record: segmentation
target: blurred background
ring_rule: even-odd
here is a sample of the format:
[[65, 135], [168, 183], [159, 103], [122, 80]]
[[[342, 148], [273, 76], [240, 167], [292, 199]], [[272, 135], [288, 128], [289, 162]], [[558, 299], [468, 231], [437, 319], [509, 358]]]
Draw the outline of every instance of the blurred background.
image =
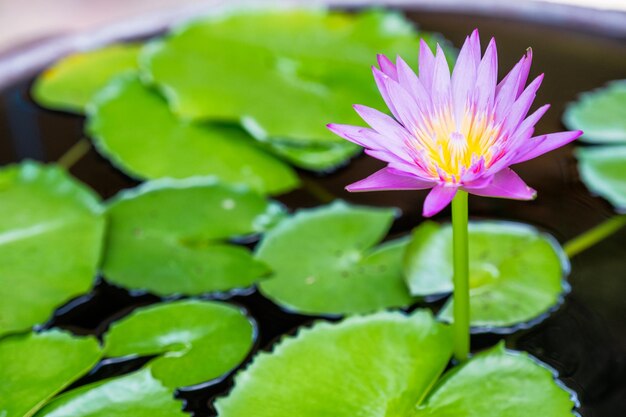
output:
[[[183, 16], [213, 8], [240, 5], [276, 6], [287, 5], [313, 5], [327, 3], [319, 0], [246, 1], [232, 0], [0, 0], [0, 54], [11, 52], [27, 44], [51, 37], [104, 26], [113, 22], [119, 22], [141, 16], [147, 20], [157, 19], [165, 13], [179, 13]], [[451, 0], [409, 0], [374, 2], [361, 1], [343, 1], [339, 3], [357, 5], [365, 3], [373, 3], [397, 5], [418, 4], [422, 6], [443, 7], [457, 7], [462, 2], [464, 7], [478, 12], [483, 11], [493, 12], [514, 10], [519, 13], [530, 12], [537, 13], [537, 4], [544, 6], [548, 11], [555, 3], [562, 3], [608, 11], [626, 11], [626, 0], [513, 0], [509, 1], [477, 0], [457, 1]]]

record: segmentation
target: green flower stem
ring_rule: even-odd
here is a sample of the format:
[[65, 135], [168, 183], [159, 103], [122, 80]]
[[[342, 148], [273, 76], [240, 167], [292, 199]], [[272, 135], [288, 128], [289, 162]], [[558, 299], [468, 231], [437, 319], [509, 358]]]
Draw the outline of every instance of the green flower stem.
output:
[[57, 162], [59, 166], [60, 166], [68, 170], [76, 163], [90, 150], [91, 146], [91, 142], [86, 138], [82, 138], [77, 142], [61, 156]]
[[317, 182], [309, 178], [301, 177], [300, 179], [303, 187], [308, 193], [320, 201], [321, 203], [326, 204], [332, 202], [337, 198], [333, 194]]
[[564, 247], [564, 251], [569, 258], [573, 257], [610, 236], [626, 225], [626, 214], [622, 215], [617, 215], [610, 218], [600, 224], [565, 243]]
[[464, 361], [468, 358], [470, 345], [469, 288], [468, 219], [468, 194], [460, 189], [452, 201], [453, 248], [453, 260], [454, 272], [453, 276], [454, 286], [454, 309], [453, 313], [454, 319], [453, 329], [454, 335], [454, 350], [455, 358], [459, 361]]

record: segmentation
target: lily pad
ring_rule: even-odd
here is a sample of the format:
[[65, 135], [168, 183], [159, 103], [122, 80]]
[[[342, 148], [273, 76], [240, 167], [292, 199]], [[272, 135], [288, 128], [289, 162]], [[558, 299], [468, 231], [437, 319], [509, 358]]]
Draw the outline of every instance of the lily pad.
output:
[[33, 98], [41, 105], [48, 108], [79, 113], [83, 113], [86, 106], [98, 90], [105, 86], [109, 80], [115, 76], [125, 72], [135, 72], [137, 68], [137, 61], [140, 45], [136, 44], [114, 44], [100, 49], [72, 54], [62, 59], [46, 70], [36, 79], [32, 90]]
[[91, 337], [78, 337], [59, 330], [51, 330], [41, 333], [32, 333], [8, 336], [0, 341], [0, 401], [0, 417], [30, 417], [52, 397], [88, 371], [97, 363], [102, 355], [97, 340]]
[[265, 235], [256, 252], [257, 258], [268, 265], [273, 272], [272, 276], [259, 284], [261, 292], [276, 303], [290, 310], [306, 314], [346, 314], [370, 312], [386, 308], [407, 306], [413, 303], [403, 279], [402, 262], [407, 240], [401, 239], [375, 246], [385, 236], [393, 221], [395, 210], [354, 206], [340, 202], [318, 208], [300, 211], [291, 218], [285, 220]]
[[35, 417], [110, 417], [115, 416], [124, 417], [128, 416], [137, 417], [186, 417], [190, 416], [182, 411], [182, 403], [174, 399], [173, 392], [154, 378], [148, 368], [143, 368], [137, 372], [83, 386], [60, 395], [45, 406]]
[[251, 350], [255, 336], [255, 328], [243, 310], [223, 302], [192, 300], [184, 300], [175, 302], [164, 303], [138, 309], [129, 316], [113, 324], [105, 336], [105, 354], [110, 357], [141, 356], [160, 355], [146, 365], [152, 370], [152, 375], [166, 386], [172, 388], [196, 385], [224, 376], [243, 361]]
[[88, 291], [96, 275], [100, 257], [105, 222], [98, 197], [89, 189], [71, 177], [60, 167], [32, 162], [25, 162], [19, 165], [11, 165], [0, 170], [0, 300], [0, 335], [25, 330], [47, 321], [55, 309], [71, 299]]
[[626, 108], [626, 80], [616, 80], [602, 88], [582, 94], [577, 101], [568, 106], [563, 119], [568, 126], [584, 130], [584, 136], [580, 139], [588, 142], [606, 145], [595, 147], [579, 147], [576, 151], [580, 176], [582, 181], [590, 191], [606, 199], [616, 208], [621, 211], [626, 210], [626, 145]]
[[618, 80], [610, 83], [605, 87], [589, 92], [583, 93], [576, 102], [569, 104], [564, 114], [563, 121], [569, 128], [583, 130], [584, 134], [580, 140], [592, 143], [626, 143], [626, 80]]
[[526, 417], [531, 414], [554, 417], [571, 417], [575, 415], [572, 410], [575, 404], [572, 394], [554, 382], [555, 373], [525, 353], [507, 351], [501, 343], [493, 348], [478, 354], [465, 364], [452, 369], [439, 380], [425, 400], [411, 416], [420, 417], [441, 417], [456, 416], [479, 417]]
[[[502, 222], [471, 222], [470, 227], [470, 319], [472, 326], [480, 328], [501, 328], [531, 321], [544, 314], [559, 303], [565, 286], [563, 279], [569, 268], [566, 257], [554, 239], [525, 224]], [[452, 232], [450, 225], [441, 226], [431, 222], [426, 222], [416, 229], [405, 256], [405, 270], [411, 293], [416, 296], [425, 296], [449, 293], [453, 291]], [[452, 321], [452, 298], [439, 314], [446, 321]]]
[[165, 177], [183, 178], [194, 176], [214, 176], [224, 182], [244, 184], [262, 192], [278, 194], [291, 190], [298, 185], [298, 177], [288, 165], [263, 150], [241, 130], [234, 127], [192, 123], [180, 120], [172, 114], [161, 96], [143, 85], [136, 76], [126, 74], [115, 79], [96, 95], [88, 110], [88, 130], [92, 136], [99, 151], [129, 175], [143, 179], [153, 179]]
[[432, 417], [466, 416], [471, 417], [525, 417], [531, 414], [554, 417], [572, 417], [573, 403], [569, 394], [555, 383], [552, 373], [525, 355], [506, 351], [501, 346], [476, 356], [464, 365], [441, 376], [451, 356], [452, 342], [449, 328], [435, 321], [428, 312], [419, 311], [409, 316], [399, 313], [384, 312], [368, 316], [352, 317], [337, 324], [319, 322], [311, 329], [301, 330], [298, 336], [285, 339], [270, 353], [260, 353], [248, 368], [236, 377], [234, 388], [228, 396], [217, 400], [215, 406], [220, 417], [317, 417], [322, 416], [345, 417], [377, 417], [381, 416]]
[[377, 53], [415, 57], [418, 35], [432, 45], [441, 38], [425, 33], [417, 33], [410, 22], [397, 13], [378, 11], [355, 14], [306, 10], [293, 10], [279, 12], [252, 12], [210, 18], [189, 24], [175, 31], [167, 38], [148, 45], [140, 55], [140, 67], [143, 75], [163, 91], [175, 113], [188, 118], [240, 121], [252, 135], [261, 140], [288, 139], [309, 144], [313, 142], [336, 143], [341, 140], [324, 127], [330, 121], [353, 124], [361, 122], [350, 106], [355, 103], [383, 107], [369, 67], [375, 63]]
[[229, 291], [248, 287], [269, 273], [267, 266], [255, 259], [246, 247], [229, 243], [231, 239], [261, 232], [275, 223], [284, 214], [281, 206], [246, 188], [223, 185], [210, 179], [193, 178], [185, 180], [164, 180], [149, 182], [133, 190], [123, 191], [109, 203], [108, 210], [110, 224], [106, 251], [103, 262], [103, 271], [107, 280], [117, 285], [134, 290], [144, 290], [160, 295], [186, 294], [191, 295]]
[[626, 211], [626, 146], [615, 146], [580, 147], [576, 150], [576, 154], [578, 161], [578, 167], [581, 179], [590, 191], [606, 199], [616, 208], [620, 211]]
[[340, 166], [346, 163], [346, 161], [359, 153], [362, 149], [351, 145], [348, 141], [333, 143], [304, 144], [295, 142], [275, 140], [267, 142], [268, 148], [274, 153], [295, 166], [304, 169], [315, 171], [331, 171]]

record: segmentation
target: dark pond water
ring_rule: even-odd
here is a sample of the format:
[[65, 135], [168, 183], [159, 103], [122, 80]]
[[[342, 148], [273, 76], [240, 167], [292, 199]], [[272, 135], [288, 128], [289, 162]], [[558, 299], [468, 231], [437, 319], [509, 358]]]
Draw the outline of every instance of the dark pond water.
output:
[[[626, 250], [626, 229], [573, 259], [569, 281], [572, 288], [561, 307], [537, 326], [505, 336], [477, 335], [472, 339], [475, 348], [489, 346], [504, 336], [508, 347], [527, 351], [559, 371], [562, 381], [577, 393], [581, 402], [580, 413], [586, 417], [617, 417], [626, 415]], [[552, 108], [538, 126], [538, 133], [562, 130], [560, 119], [564, 105], [582, 91], [600, 86], [608, 80], [626, 78], [626, 40], [605, 38], [572, 28], [554, 27], [517, 21], [446, 14], [413, 12], [408, 15], [425, 29], [441, 32], [458, 46], [473, 28], [478, 27], [484, 40], [492, 35], [497, 37], [501, 68], [509, 69], [530, 45], [534, 51], [533, 73], [546, 72], [546, 78], [535, 103], [552, 103]], [[473, 217], [523, 221], [551, 232], [559, 241], [564, 242], [611, 216], [613, 211], [606, 202], [589, 194], [578, 180], [575, 161], [570, 146], [517, 167], [517, 172], [540, 194], [534, 203], [480, 198], [470, 198], [470, 209]], [[40, 109], [29, 98], [28, 91], [31, 80], [26, 79], [0, 92], [0, 162], [4, 164], [28, 158], [54, 162], [82, 137], [82, 118]], [[134, 308], [158, 301], [154, 296], [132, 294], [99, 281], [92, 293], [63, 307], [47, 326], [60, 326], [79, 333], [101, 335], [111, 321], [126, 314]], [[393, 234], [405, 234], [421, 221], [420, 213], [425, 192], [347, 194], [342, 187], [378, 169], [381, 163], [361, 156], [339, 172], [323, 177], [302, 173], [340, 198], [359, 204], [401, 207], [403, 214], [394, 225]], [[233, 297], [232, 301], [244, 306], [259, 323], [258, 349], [266, 349], [279, 337], [308, 322], [312, 318], [286, 313], [255, 293]], [[88, 154], [72, 167], [71, 172], [106, 198], [135, 183], [116, 170], [92, 149]], [[179, 393], [180, 397], [187, 400], [187, 409], [199, 416], [212, 415], [211, 399], [228, 391], [232, 381], [228, 379], [197, 390]], [[141, 366], [146, 360], [122, 363], [105, 363], [77, 384], [123, 373]], [[318, 205], [318, 200], [305, 190], [299, 190], [280, 198], [290, 209]], [[437, 216], [442, 220], [449, 218], [449, 210]]]

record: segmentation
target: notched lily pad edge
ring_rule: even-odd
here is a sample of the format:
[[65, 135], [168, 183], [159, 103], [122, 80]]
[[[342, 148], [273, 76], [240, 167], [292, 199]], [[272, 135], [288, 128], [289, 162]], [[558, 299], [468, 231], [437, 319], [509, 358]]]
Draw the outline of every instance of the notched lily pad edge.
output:
[[[280, 215], [287, 212], [286, 206], [282, 203], [260, 193], [244, 184], [233, 184], [221, 182], [216, 176], [194, 176], [180, 179], [169, 177], [145, 181], [133, 188], [123, 189], [104, 203], [105, 210], [122, 201], [131, 200], [154, 191], [173, 189], [184, 189], [198, 187], [222, 186], [237, 192], [249, 192], [267, 200], [271, 219], [269, 230], [281, 223]], [[268, 272], [262, 276], [254, 283], [245, 287], [238, 287], [223, 291], [211, 291], [193, 296], [198, 299], [224, 301], [236, 296], [248, 296], [257, 291], [257, 283], [267, 278], [272, 274], [268, 266]], [[101, 277], [109, 286], [128, 292], [131, 297], [138, 297], [146, 295], [153, 295], [163, 301], [174, 301], [191, 297], [182, 293], [167, 295], [158, 294], [146, 288], [129, 288], [107, 279], [105, 273]], [[234, 236], [224, 242], [229, 244], [238, 245], [252, 244], [259, 241], [266, 230], [259, 231], [239, 236]], [[257, 262], [265, 264], [254, 256], [254, 252], [250, 249], [250, 256]]]
[[[578, 410], [582, 406], [577, 392], [571, 388], [562, 380], [560, 378], [559, 372], [553, 367], [537, 358], [529, 352], [514, 350], [507, 348], [505, 340], [500, 340], [494, 345], [477, 352], [471, 354], [467, 363], [471, 361], [475, 357], [479, 355], [495, 351], [508, 355], [518, 357], [524, 357], [530, 360], [537, 366], [546, 370], [551, 374], [554, 384], [569, 395], [569, 399], [573, 403], [572, 416], [577, 417], [582, 417]], [[458, 370], [464, 366], [463, 364], [452, 367], [450, 371]], [[440, 379], [437, 384], [443, 380]]]
[[565, 299], [570, 293], [572, 289], [571, 285], [567, 279], [571, 273], [571, 264], [570, 260], [564, 251], [559, 241], [550, 233], [546, 229], [530, 224], [507, 220], [501, 220], [496, 223], [522, 225], [537, 232], [538, 236], [544, 238], [550, 245], [559, 258], [561, 265], [561, 290], [555, 303], [547, 310], [533, 319], [508, 326], [472, 326], [470, 329], [471, 334], [484, 334], [489, 333], [493, 334], [506, 335], [514, 333], [521, 330], [528, 330], [538, 325], [546, 320], [563, 307]]
[[[544, 238], [550, 245], [559, 259], [561, 264], [561, 290], [555, 304], [541, 314], [534, 318], [526, 321], [507, 326], [470, 326], [470, 330], [471, 334], [489, 334], [508, 335], [516, 332], [520, 330], [527, 330], [534, 327], [543, 322], [560, 309], [563, 305], [572, 288], [567, 279], [571, 272], [571, 263], [558, 240], [550, 233], [545, 229], [531, 224], [508, 220], [474, 220], [470, 219], [470, 225], [484, 223], [506, 225], [525, 228], [536, 232], [538, 236]], [[423, 302], [429, 304], [446, 299], [446, 301], [441, 307], [439, 311], [443, 311], [444, 306], [452, 299], [452, 292], [415, 296], [418, 302]], [[439, 229], [444, 226], [451, 225], [451, 222], [438, 222], [427, 220], [415, 227], [421, 227], [424, 223], [436, 225]], [[437, 320], [443, 323], [449, 324], [449, 322], [440, 318], [440, 314], [436, 314]], [[405, 258], [405, 266], [407, 261], [408, 255]]]
[[[108, 100], [109, 96], [114, 96], [123, 89], [126, 82], [136, 79], [143, 84], [144, 88], [161, 96], [164, 101], [169, 100], [167, 91], [146, 79], [150, 77], [136, 70], [122, 73], [115, 76], [93, 96], [91, 100], [85, 107], [85, 120], [83, 128], [85, 136], [88, 137], [95, 150], [117, 170], [132, 180], [143, 182], [165, 179], [170, 177], [149, 178], [128, 165], [118, 153], [110, 150], [106, 140], [97, 132], [93, 124], [97, 117], [99, 103]], [[281, 163], [293, 173], [294, 183], [287, 187], [281, 187], [271, 192], [263, 193], [269, 195], [282, 195], [302, 187], [302, 185], [297, 172], [292, 165], [277, 154], [259, 145], [255, 139], [250, 137], [250, 146], [256, 148], [263, 153]], [[219, 180], [219, 175], [208, 174], [185, 177], [180, 179], [199, 177], [214, 177]], [[227, 120], [223, 126], [232, 126], [241, 129], [239, 125]], [[179, 117], [180, 123], [184, 123], [186, 119], [180, 118], [178, 114], [172, 111], [173, 114]], [[246, 185], [242, 183], [227, 183], [234, 185]], [[248, 134], [243, 129], [242, 133]], [[214, 121], [219, 125], [219, 121]]]
[[[311, 139], [308, 144], [312, 146], [337, 146], [349, 149], [348, 155], [338, 162], [321, 169], [294, 160], [286, 156], [272, 146], [274, 143], [278, 146], [286, 144], [296, 146], [306, 150], [307, 144], [302, 141], [294, 141], [287, 138], [270, 137], [258, 122], [251, 115], [242, 114], [237, 118], [220, 120], [216, 119], [207, 119], [200, 117], [189, 119], [180, 112], [180, 98], [173, 87], [167, 84], [157, 82], [152, 75], [151, 66], [151, 57], [155, 52], [164, 47], [168, 39], [174, 37], [197, 24], [210, 20], [218, 22], [233, 16], [239, 16], [243, 12], [234, 10], [228, 11], [223, 11], [216, 14], [197, 18], [176, 27], [164, 36], [147, 41], [139, 52], [137, 76], [142, 83], [148, 88], [159, 93], [166, 102], [171, 112], [182, 120], [190, 120], [197, 123], [206, 122], [222, 123], [240, 128], [265, 152], [292, 167], [302, 171], [320, 175], [329, 175], [348, 165], [350, 161], [362, 154], [362, 148], [349, 142], [340, 140], [333, 142], [322, 141]], [[285, 10], [260, 7], [257, 11], [253, 5], [253, 11], [278, 12]], [[297, 189], [303, 187], [301, 182], [292, 189]]]
[[350, 315], [340, 320], [329, 321], [323, 318], [317, 318], [313, 317], [306, 323], [296, 327], [274, 339], [267, 344], [268, 350], [259, 349], [252, 359], [252, 360], [244, 362], [234, 376], [233, 385], [229, 391], [215, 397], [212, 403], [213, 406], [222, 399], [227, 398], [232, 390], [251, 368], [257, 366], [257, 362], [264, 360], [264, 357], [269, 357], [280, 354], [280, 352], [290, 345], [297, 342], [305, 335], [319, 329], [328, 329], [340, 324], [367, 322], [370, 316], [377, 315], [395, 315], [402, 318], [407, 318], [413, 315], [421, 314], [429, 316], [435, 322], [447, 326], [448, 324], [436, 321], [432, 311], [428, 309], [421, 309], [409, 313], [400, 311], [393, 311], [385, 310], [368, 314], [362, 314]]
[[[129, 311], [119, 311], [107, 317], [95, 330], [102, 340], [101, 345], [103, 355], [100, 360], [93, 369], [92, 372], [103, 366], [121, 364], [142, 358], [150, 358], [138, 369], [150, 368], [152, 361], [168, 353], [163, 353], [152, 355], [128, 354], [130, 355], [111, 357], [106, 355], [106, 346], [104, 337], [109, 330], [119, 322], [130, 318], [137, 314], [142, 310], [177, 301], [194, 301], [219, 303], [234, 308], [241, 313], [250, 324], [252, 331], [252, 344], [248, 353], [244, 359], [234, 368], [223, 374], [207, 381], [192, 385], [180, 387], [176, 387], [175, 391], [184, 392], [192, 392], [204, 389], [219, 384], [246, 366], [258, 352], [260, 347], [260, 328], [258, 322], [246, 307], [236, 302], [220, 299], [197, 297], [184, 297], [173, 299], [163, 299], [154, 303], [137, 306]], [[131, 372], [122, 374], [126, 375]]]
[[[357, 209], [371, 209], [379, 211], [392, 211], [392, 217], [389, 228], [391, 228], [394, 221], [402, 216], [402, 211], [399, 207], [387, 206], [372, 206], [360, 204], [355, 204], [345, 200], [338, 198], [329, 203], [312, 207], [299, 208], [281, 221], [271, 231], [281, 232], [279, 228], [290, 228], [291, 224], [284, 225], [285, 220], [293, 221], [298, 219], [303, 216], [314, 215], [321, 210], [331, 210], [356, 208]], [[297, 309], [297, 307], [287, 305], [276, 300], [265, 293], [262, 288], [255, 285], [255, 289], [265, 299], [269, 301], [277, 308], [286, 313], [311, 320], [309, 324], [319, 319], [334, 320], [338, 320], [344, 318], [367, 315], [367, 313], [355, 314], [327, 313], [308, 313]], [[410, 236], [402, 236], [390, 238], [387, 235], [383, 240], [368, 250], [368, 253], [385, 248], [387, 246], [400, 244], [406, 241], [407, 247]], [[419, 307], [420, 299], [412, 296], [413, 300], [411, 304], [406, 306], [390, 307], [379, 310], [378, 312], [401, 312], [407, 314], [411, 313]], [[258, 259], [257, 252], [258, 244], [254, 252], [255, 259]], [[265, 279], [271, 279], [272, 274], [271, 272]], [[288, 332], [287, 336], [292, 334]]]
[[[413, 315], [423, 314], [431, 317], [434, 322], [450, 328], [450, 324], [437, 320], [431, 309], [421, 308], [409, 312], [403, 311], [393, 311], [387, 310], [374, 313], [346, 316], [342, 321], [329, 321], [322, 319], [314, 319], [300, 326], [270, 342], [268, 350], [259, 350], [244, 362], [233, 372], [234, 376], [232, 387], [226, 392], [213, 398], [211, 404], [214, 408], [221, 401], [226, 399], [242, 378], [256, 366], [258, 361], [263, 361], [265, 357], [280, 355], [281, 351], [290, 345], [299, 341], [303, 335], [321, 328], [331, 328], [339, 324], [356, 323], [367, 321], [369, 317], [378, 314], [395, 315], [402, 318], [409, 318]], [[581, 406], [577, 392], [568, 386], [559, 377], [559, 371], [527, 352], [513, 350], [506, 348], [505, 341], [501, 340], [492, 346], [471, 354], [469, 361], [476, 356], [491, 351], [498, 350], [508, 355], [525, 356], [538, 366], [548, 371], [551, 375], [554, 383], [568, 395], [574, 407], [571, 412], [573, 417], [582, 417], [578, 410]], [[441, 375], [432, 388], [440, 384], [444, 379], [453, 376], [449, 371], [459, 370], [463, 365], [457, 365]], [[454, 358], [450, 357], [450, 364], [454, 363]]]
[[[397, 312], [406, 314], [410, 314], [424, 305], [420, 304], [422, 300], [417, 297], [408, 295], [413, 298], [409, 305], [401, 306], [388, 307], [369, 313], [346, 314], [338, 313], [323, 313], [319, 312], [313, 313], [303, 311], [294, 306], [290, 306], [285, 303], [281, 303], [268, 295], [259, 286], [257, 290], [264, 299], [269, 301], [280, 310], [291, 315], [297, 316], [311, 320], [328, 320], [335, 321], [340, 319], [384, 312], [388, 312], [392, 313]], [[380, 250], [384, 249], [388, 246], [398, 245], [404, 243], [408, 246], [408, 236], [395, 238], [381, 242], [369, 250], [368, 254], [376, 250]], [[439, 322], [447, 324], [444, 320]], [[269, 278], [272, 277], [270, 272]]]
[[[523, 356], [529, 359], [538, 366], [548, 371], [552, 375], [553, 381], [557, 386], [569, 395], [570, 400], [573, 404], [573, 408], [571, 411], [572, 415], [576, 417], [582, 417], [578, 410], [581, 406], [581, 403], [578, 394], [574, 389], [569, 387], [560, 377], [559, 372], [553, 367], [539, 359], [530, 353], [525, 351], [520, 351], [508, 349], [504, 340], [500, 340], [496, 345], [482, 351], [483, 352], [490, 350], [498, 349], [509, 355], [516, 356]], [[475, 354], [471, 356], [477, 355]]]
[[[67, 398], [80, 400], [83, 395], [108, 384], [113, 384], [123, 379], [136, 377], [144, 372], [151, 378], [153, 383], [163, 390], [161, 394], [170, 394], [169, 400], [178, 407], [178, 416], [189, 416], [188, 412], [184, 410], [186, 404], [186, 400], [177, 396], [175, 391], [172, 391], [161, 382], [153, 376], [149, 369], [142, 367], [141, 368], [123, 373], [123, 374], [111, 376], [96, 380], [62, 392], [48, 401], [33, 417], [39, 417], [42, 410], [47, 412], [48, 407], [51, 403], [56, 405], [59, 401], [65, 401]], [[133, 386], [134, 390], [137, 391], [137, 387]], [[141, 396], [144, 392], [137, 393]], [[66, 407], [62, 406], [61, 411]], [[70, 408], [73, 408], [70, 402]], [[97, 365], [101, 365], [102, 361]], [[77, 393], [78, 395], [74, 397]]]

